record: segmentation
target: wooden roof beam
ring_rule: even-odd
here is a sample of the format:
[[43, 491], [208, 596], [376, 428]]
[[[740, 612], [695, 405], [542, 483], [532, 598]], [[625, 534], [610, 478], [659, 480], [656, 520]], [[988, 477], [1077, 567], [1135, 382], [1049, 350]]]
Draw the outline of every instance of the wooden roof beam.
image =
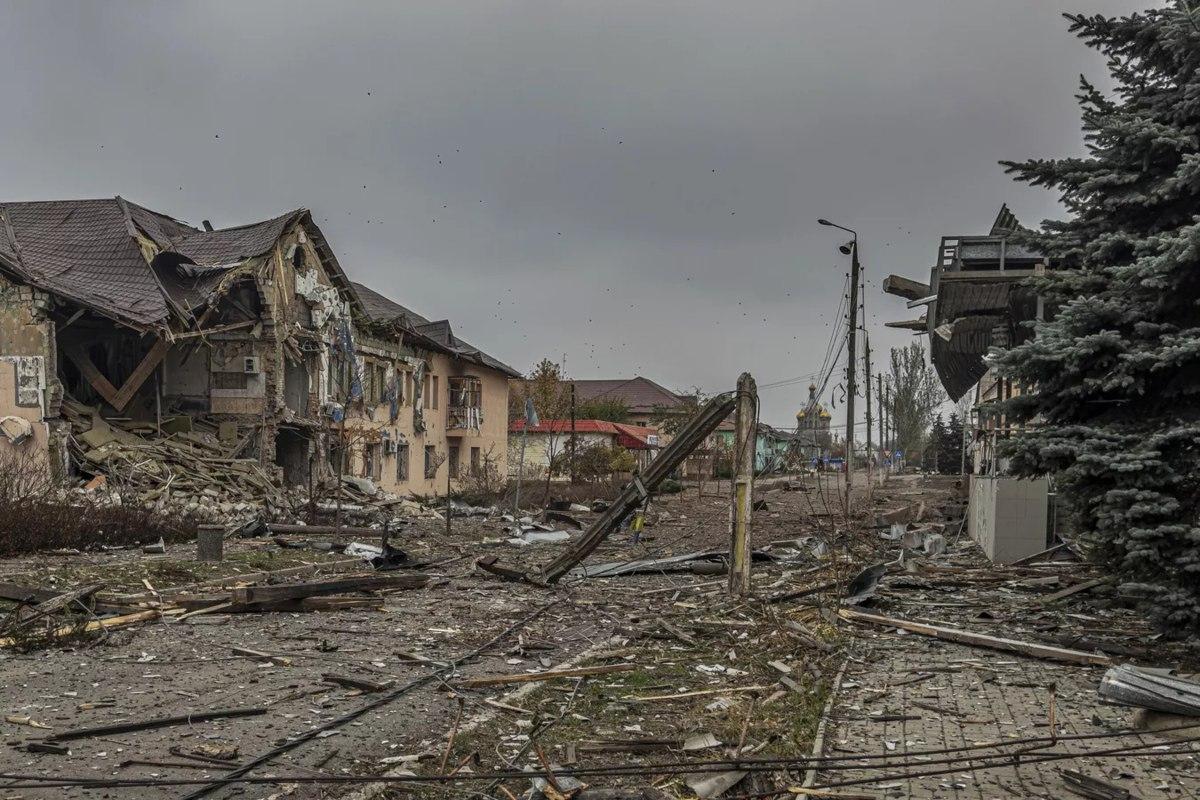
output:
[[884, 278], [882, 285], [884, 292], [910, 300], [917, 300], [928, 296], [933, 293], [929, 285], [894, 274]]

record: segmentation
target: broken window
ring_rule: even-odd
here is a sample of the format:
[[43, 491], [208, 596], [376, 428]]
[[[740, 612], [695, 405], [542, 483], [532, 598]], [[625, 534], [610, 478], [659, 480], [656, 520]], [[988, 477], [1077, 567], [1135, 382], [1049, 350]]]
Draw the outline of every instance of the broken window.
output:
[[460, 472], [460, 446], [456, 444], [449, 446], [448, 451], [449, 456], [448, 460], [450, 477], [457, 478]]
[[481, 464], [481, 447], [471, 447], [470, 452], [470, 469], [471, 475], [476, 475], [480, 474]]
[[439, 376], [432, 376], [432, 408], [435, 410], [439, 408]]
[[436, 450], [434, 445], [426, 445], [424, 451], [424, 474], [426, 479], [431, 479], [436, 477], [437, 468], [438, 464], [436, 454]]
[[402, 444], [397, 445], [396, 458], [396, 480], [399, 482], [407, 482], [409, 478], [409, 463], [410, 451], [409, 444]]
[[477, 429], [482, 425], [482, 383], [480, 378], [469, 376], [448, 377], [449, 399], [447, 428], [456, 429], [468, 428]]
[[363, 382], [364, 380], [363, 393], [364, 401], [370, 404], [375, 404], [376, 390], [374, 384], [374, 365], [367, 360], [364, 364], [364, 369]]
[[387, 398], [386, 371], [386, 365], [381, 363], [375, 365], [374, 388], [375, 386], [374, 402], [381, 405]]
[[364, 454], [363, 477], [367, 477], [377, 481], [381, 478], [382, 470], [382, 443], [375, 443], [364, 445]]

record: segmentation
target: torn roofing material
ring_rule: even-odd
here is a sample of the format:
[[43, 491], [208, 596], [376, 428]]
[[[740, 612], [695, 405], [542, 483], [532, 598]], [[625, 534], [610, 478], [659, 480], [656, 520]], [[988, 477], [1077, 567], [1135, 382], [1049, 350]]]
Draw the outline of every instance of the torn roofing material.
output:
[[[357, 304], [347, 278], [307, 210], [297, 209], [259, 223], [217, 230], [203, 230], [118, 197], [102, 199], [0, 203], [0, 267], [23, 281], [134, 326], [166, 325], [173, 307], [185, 311], [207, 297], [225, 269], [270, 251], [290, 225], [303, 220], [332, 280]], [[160, 253], [151, 264], [138, 239], [149, 240]]]
[[512, 378], [523, 377], [519, 371], [471, 345], [454, 334], [448, 320], [432, 321], [361, 283], [353, 282], [352, 288], [368, 318], [377, 323], [394, 324], [415, 334], [423, 339], [456, 356], [501, 372]]
[[1173, 714], [1200, 717], [1200, 683], [1169, 675], [1164, 670], [1154, 670], [1123, 664], [1109, 669], [1104, 676], [1099, 688], [1101, 698], [1117, 703]]
[[8, 269], [27, 282], [101, 312], [142, 326], [164, 321], [169, 312], [163, 290], [137, 244], [134, 233], [120, 202], [114, 199], [0, 203], [4, 248], [0, 255]]

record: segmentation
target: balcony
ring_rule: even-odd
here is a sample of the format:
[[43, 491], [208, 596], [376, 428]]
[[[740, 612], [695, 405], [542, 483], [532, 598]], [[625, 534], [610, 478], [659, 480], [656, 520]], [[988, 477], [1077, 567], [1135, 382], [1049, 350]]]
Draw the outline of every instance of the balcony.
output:
[[447, 408], [447, 430], [464, 429], [478, 430], [481, 426], [483, 419], [481, 406], [452, 405]]

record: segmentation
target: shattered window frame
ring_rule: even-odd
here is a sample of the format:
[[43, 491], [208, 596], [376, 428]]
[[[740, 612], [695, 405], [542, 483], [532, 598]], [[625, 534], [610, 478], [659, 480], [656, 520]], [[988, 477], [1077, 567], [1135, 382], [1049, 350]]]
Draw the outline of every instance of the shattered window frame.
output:
[[410, 447], [406, 442], [398, 444], [395, 456], [396, 460], [396, 480], [399, 482], [405, 482], [409, 480], [410, 458]]

